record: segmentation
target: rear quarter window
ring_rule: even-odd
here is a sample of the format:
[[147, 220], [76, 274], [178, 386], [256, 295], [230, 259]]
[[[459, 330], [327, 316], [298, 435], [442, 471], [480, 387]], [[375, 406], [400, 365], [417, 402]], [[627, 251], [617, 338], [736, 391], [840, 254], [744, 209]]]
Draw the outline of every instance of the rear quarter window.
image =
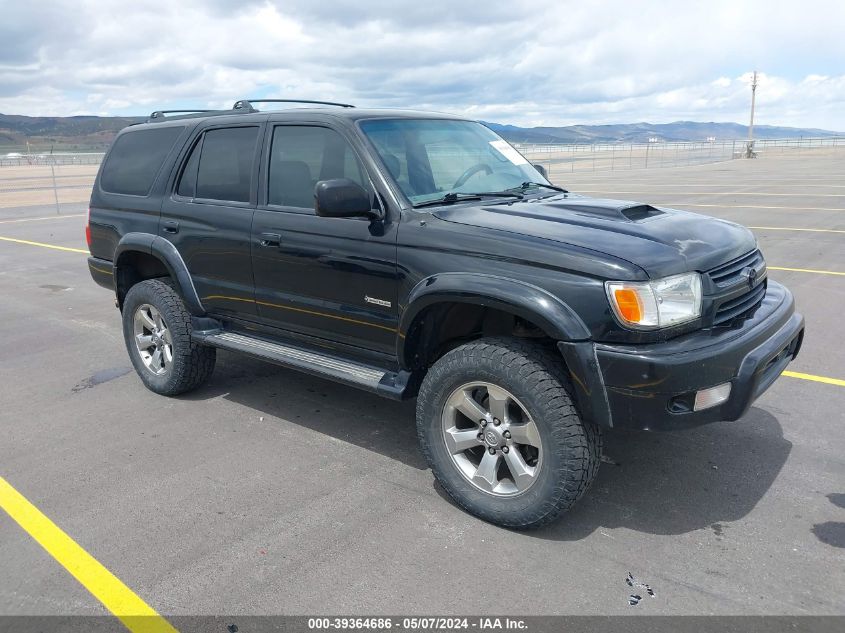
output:
[[105, 192], [128, 195], [143, 196], [148, 195], [155, 179], [166, 157], [185, 127], [165, 127], [126, 132], [118, 137], [108, 155], [100, 177], [100, 186]]
[[196, 197], [200, 199], [240, 202], [249, 202], [256, 145], [258, 136], [259, 127], [237, 127], [231, 128], [210, 129], [204, 134], [196, 179]]

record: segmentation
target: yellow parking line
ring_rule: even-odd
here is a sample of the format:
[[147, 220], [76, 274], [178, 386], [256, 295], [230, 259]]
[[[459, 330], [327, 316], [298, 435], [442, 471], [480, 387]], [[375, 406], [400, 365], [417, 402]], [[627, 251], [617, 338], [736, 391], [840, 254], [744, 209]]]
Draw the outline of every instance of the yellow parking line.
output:
[[59, 215], [43, 217], [29, 218], [24, 218], [8, 220], [0, 220], [0, 224], [29, 222], [41, 221], [71, 218], [86, 217], [86, 214], [70, 214], [68, 215]]
[[759, 230], [793, 231], [813, 232], [834, 233], [845, 233], [845, 230], [827, 229], [795, 228], [797, 227], [779, 227], [757, 226], [748, 226], [747, 228]]
[[[607, 182], [596, 181], [578, 182], [577, 179], [571, 178], [566, 180], [572, 187], [591, 186], [597, 187], [610, 184], [627, 188], [635, 187], [641, 188], [644, 193], [653, 188], [690, 187], [700, 188], [705, 185], [701, 183], [657, 183], [627, 182], [614, 179], [611, 183]], [[784, 187], [793, 188], [797, 185], [793, 185], [777, 184], [785, 181], [778, 180], [776, 181], [747, 181], [742, 184], [748, 186]], [[816, 180], [811, 182], [820, 182], [825, 184], [808, 184], [808, 181], [800, 180], [795, 180], [803, 187], [840, 188], [845, 188], [845, 185], [839, 184], [827, 184], [828, 180]], [[709, 188], [718, 187], [736, 187], [733, 183], [727, 184], [708, 182], [705, 186]], [[776, 184], [768, 184], [772, 182]]]
[[[85, 254], [89, 254], [89, 250], [53, 245], [44, 243], [5, 237], [0, 237], [0, 240], [5, 241], [65, 251]], [[840, 275], [845, 276], [845, 272], [826, 271], [810, 269], [767, 266], [771, 270], [776, 270], [819, 274]]]
[[[687, 191], [683, 195], [710, 196], [765, 196], [806, 197], [809, 195], [805, 192], [800, 193], [790, 192], [785, 193], [769, 192], [752, 192], [748, 191], [742, 192]], [[640, 190], [636, 191], [632, 191], [622, 190], [623, 191], [576, 189], [575, 193], [598, 193], [615, 195], [620, 194], [636, 194], [640, 195], [650, 193], [658, 195], [674, 195], [679, 192], [652, 192]], [[813, 193], [811, 197], [845, 197], [845, 194]]]
[[801, 207], [779, 206], [751, 205], [735, 205], [715, 204], [693, 203], [662, 203], [655, 203], [659, 206], [672, 207], [695, 207], [714, 208], [735, 209], [746, 208], [755, 209], [778, 210], [816, 211], [834, 211], [845, 212], [845, 208], [839, 207], [830, 208], [828, 207]]
[[783, 371], [784, 376], [817, 382], [839, 386], [845, 387], [845, 380], [832, 378], [797, 372], [789, 371]]
[[840, 276], [845, 276], [845, 272], [827, 271], [811, 269], [795, 268], [782, 267], [770, 266], [766, 266], [770, 270], [775, 270], [819, 274], [835, 275]]
[[134, 633], [177, 633], [176, 629], [56, 525], [7, 482], [4, 478], [0, 476], [0, 506], [43, 548], [130, 630]]
[[26, 240], [4, 237], [0, 237], [0, 240], [15, 243], [33, 246], [37, 246], [52, 249], [78, 253], [89, 254], [89, 250], [61, 246]]

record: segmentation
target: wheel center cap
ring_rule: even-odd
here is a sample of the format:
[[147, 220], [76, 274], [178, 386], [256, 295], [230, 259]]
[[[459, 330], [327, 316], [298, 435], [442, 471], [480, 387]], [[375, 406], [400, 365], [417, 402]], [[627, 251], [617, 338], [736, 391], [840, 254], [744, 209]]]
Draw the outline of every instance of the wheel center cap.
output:
[[485, 430], [484, 437], [485, 441], [489, 446], [494, 447], [499, 446], [502, 440], [502, 436], [496, 431], [492, 429]]

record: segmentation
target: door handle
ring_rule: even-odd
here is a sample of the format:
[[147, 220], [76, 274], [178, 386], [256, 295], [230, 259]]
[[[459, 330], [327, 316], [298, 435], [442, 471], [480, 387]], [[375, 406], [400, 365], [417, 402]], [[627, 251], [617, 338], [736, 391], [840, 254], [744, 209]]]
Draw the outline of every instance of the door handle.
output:
[[263, 247], [279, 247], [281, 244], [281, 235], [274, 233], [262, 233], [260, 236], [260, 240], [259, 244]]
[[178, 233], [179, 229], [179, 222], [170, 220], [163, 222], [162, 230], [167, 233], [174, 234]]

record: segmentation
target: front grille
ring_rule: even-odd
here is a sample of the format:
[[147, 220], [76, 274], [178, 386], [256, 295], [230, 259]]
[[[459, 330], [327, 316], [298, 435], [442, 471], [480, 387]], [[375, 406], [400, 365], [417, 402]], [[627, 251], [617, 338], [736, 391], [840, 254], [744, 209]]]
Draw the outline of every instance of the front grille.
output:
[[749, 291], [720, 305], [717, 310], [714, 316], [714, 325], [719, 325], [727, 323], [739, 317], [745, 316], [756, 308], [762, 301], [765, 295], [767, 283], [764, 281]]
[[707, 273], [711, 283], [711, 292], [715, 291], [714, 301], [716, 305], [713, 320], [713, 326], [730, 325], [735, 320], [749, 316], [761, 304], [766, 292], [766, 265], [763, 257], [759, 250], [755, 250], [732, 261], [714, 268]]
[[713, 269], [708, 273], [710, 278], [718, 288], [725, 288], [741, 282], [745, 282], [742, 273], [743, 269], [750, 267], [755, 269], [759, 275], [765, 268], [765, 263], [762, 254], [758, 249], [743, 256], [738, 259]]

